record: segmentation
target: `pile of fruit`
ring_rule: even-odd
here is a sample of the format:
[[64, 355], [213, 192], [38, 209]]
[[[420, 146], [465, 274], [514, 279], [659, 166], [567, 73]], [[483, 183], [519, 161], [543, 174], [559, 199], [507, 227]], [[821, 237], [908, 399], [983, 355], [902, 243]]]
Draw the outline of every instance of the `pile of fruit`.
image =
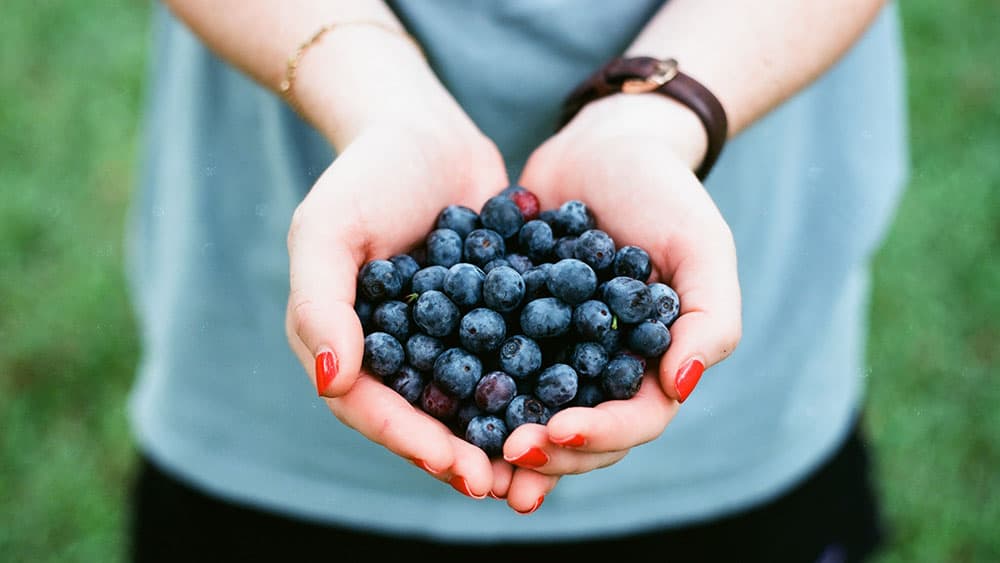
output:
[[522, 186], [512, 186], [487, 201], [479, 211], [455, 204], [442, 209], [423, 245], [410, 252], [367, 262], [359, 272], [356, 306], [365, 334], [364, 367], [415, 406], [448, 425], [455, 433], [492, 456], [500, 455], [507, 436], [522, 423], [545, 424], [554, 413], [571, 406], [591, 407], [607, 400], [627, 400], [638, 392], [647, 360], [663, 355], [671, 343], [670, 326], [679, 314], [679, 297], [672, 287], [651, 280], [650, 255], [640, 246], [618, 246], [597, 224], [594, 212], [581, 200], [570, 200], [554, 209], [540, 210], [537, 196]]

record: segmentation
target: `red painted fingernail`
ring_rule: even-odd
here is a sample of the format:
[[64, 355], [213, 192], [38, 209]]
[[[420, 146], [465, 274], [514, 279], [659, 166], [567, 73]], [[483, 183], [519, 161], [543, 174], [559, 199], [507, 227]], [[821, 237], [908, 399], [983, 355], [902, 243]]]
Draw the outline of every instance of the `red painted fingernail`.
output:
[[540, 496], [532, 508], [527, 511], [516, 511], [521, 514], [526, 515], [530, 514], [534, 512], [541, 506], [544, 501], [544, 495]]
[[533, 447], [514, 459], [507, 460], [512, 464], [524, 467], [533, 468], [538, 468], [548, 463], [549, 457], [544, 451], [537, 447]]
[[317, 392], [321, 397], [337, 375], [338, 366], [336, 357], [332, 351], [326, 351], [317, 355], [315, 361], [316, 382]]
[[675, 387], [679, 396], [679, 400], [682, 404], [695, 388], [704, 370], [704, 364], [700, 361], [696, 359], [690, 360], [679, 369], [675, 377]]
[[427, 463], [427, 462], [421, 459], [414, 458], [409, 461], [426, 472], [436, 476], [442, 472], [432, 469]]
[[483, 499], [487, 495], [480, 495], [478, 496], [473, 494], [466, 481], [463, 476], [455, 475], [449, 482], [454, 489], [465, 495], [475, 499]]
[[568, 447], [579, 447], [586, 444], [586, 438], [579, 434], [574, 434], [562, 439], [550, 438], [550, 441], [558, 445]]

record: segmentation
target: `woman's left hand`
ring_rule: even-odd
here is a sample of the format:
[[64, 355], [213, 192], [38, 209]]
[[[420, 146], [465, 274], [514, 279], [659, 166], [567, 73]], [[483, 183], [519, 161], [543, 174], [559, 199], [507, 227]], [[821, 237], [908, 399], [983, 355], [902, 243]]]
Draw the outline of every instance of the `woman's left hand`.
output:
[[637, 95], [618, 94], [588, 105], [564, 128], [538, 148], [528, 160], [519, 183], [537, 195], [544, 210], [572, 199], [583, 200], [595, 214], [598, 228], [610, 234], [618, 248], [629, 243], [648, 250], [653, 264], [652, 281], [663, 281], [677, 291], [681, 305], [680, 317], [671, 325], [671, 344], [660, 360], [650, 360], [638, 394], [627, 400], [608, 401], [592, 408], [570, 407], [555, 414], [546, 425], [528, 424], [518, 427], [505, 442], [504, 458], [515, 467], [507, 489], [492, 491], [519, 512], [531, 511], [557, 483], [562, 475], [585, 473], [619, 462], [631, 449], [659, 437], [705, 370], [732, 354], [741, 337], [741, 301], [734, 242], [728, 226], [703, 185], [692, 171], [704, 155], [706, 139], [700, 123], [691, 111], [657, 94]]

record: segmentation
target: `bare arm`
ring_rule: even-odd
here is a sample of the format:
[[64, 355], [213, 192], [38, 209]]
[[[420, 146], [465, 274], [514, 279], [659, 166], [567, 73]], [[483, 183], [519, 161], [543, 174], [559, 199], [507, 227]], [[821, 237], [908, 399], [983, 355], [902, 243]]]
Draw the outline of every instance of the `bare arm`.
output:
[[[726, 0], [669, 0], [654, 16], [627, 49], [625, 56], [674, 57], [682, 70], [702, 83], [718, 97], [727, 113], [730, 137], [734, 136], [813, 81], [834, 64], [864, 32], [885, 4], [885, 0], [847, 0], [840, 2], [805, 2], [798, 0], [772, 0], [753, 2]], [[650, 117], [660, 113], [681, 135], [678, 152], [684, 160], [696, 166], [705, 150], [706, 138], [694, 114], [661, 96], [650, 94], [642, 96], [613, 96], [605, 106], [627, 106], [634, 108], [608, 107], [607, 112], [636, 130], [648, 128]]]
[[[373, 22], [379, 25], [353, 25], [340, 27], [328, 33], [302, 57], [294, 85], [295, 102], [301, 114], [341, 150], [365, 126], [379, 120], [394, 118], [403, 119], [422, 112], [412, 112], [413, 105], [426, 107], [424, 114], [433, 114], [436, 108], [455, 116], [462, 113], [426, 64], [417, 48], [391, 29], [405, 32], [403, 25], [382, 0], [297, 0], [278, 2], [263, 0], [164, 0], [165, 4], [211, 49], [229, 63], [272, 91], [277, 92], [284, 78], [289, 57], [322, 26], [337, 22]], [[408, 101], [410, 112], [401, 106]]]

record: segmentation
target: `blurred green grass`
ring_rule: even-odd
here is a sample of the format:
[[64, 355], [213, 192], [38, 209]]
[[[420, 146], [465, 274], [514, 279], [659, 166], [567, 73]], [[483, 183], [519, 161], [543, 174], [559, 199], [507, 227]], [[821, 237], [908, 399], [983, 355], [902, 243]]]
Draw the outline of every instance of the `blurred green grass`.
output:
[[[147, 52], [149, 3], [133, 0], [96, 0], [90, 3], [14, 0], [5, 4], [0, 26], [0, 298], [0, 558], [6, 561], [110, 562], [122, 560], [127, 514], [123, 510], [134, 451], [125, 422], [124, 401], [137, 357], [137, 342], [122, 275], [123, 217], [132, 185]], [[1000, 562], [1000, 323], [1000, 34], [1000, 6], [994, 0], [966, 0], [950, 3], [914, 0], [902, 3], [910, 77], [913, 178], [887, 241], [876, 258], [870, 355], [870, 428], [894, 539], [879, 562]]]

